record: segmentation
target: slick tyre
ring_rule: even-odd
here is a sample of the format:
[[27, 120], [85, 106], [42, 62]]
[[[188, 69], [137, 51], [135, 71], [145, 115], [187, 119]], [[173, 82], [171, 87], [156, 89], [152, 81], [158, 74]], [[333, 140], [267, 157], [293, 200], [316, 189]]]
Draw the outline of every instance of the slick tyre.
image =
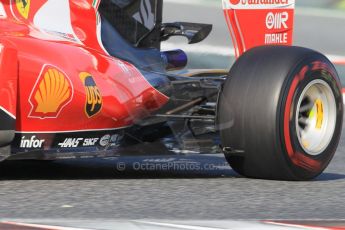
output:
[[253, 178], [287, 180], [309, 180], [319, 175], [327, 167], [335, 152], [341, 135], [343, 112], [343, 105], [340, 81], [335, 68], [325, 56], [312, 50], [299, 47], [271, 46], [263, 46], [251, 50], [242, 55], [233, 66], [219, 96], [217, 118], [223, 151], [228, 162], [235, 171], [244, 176]]

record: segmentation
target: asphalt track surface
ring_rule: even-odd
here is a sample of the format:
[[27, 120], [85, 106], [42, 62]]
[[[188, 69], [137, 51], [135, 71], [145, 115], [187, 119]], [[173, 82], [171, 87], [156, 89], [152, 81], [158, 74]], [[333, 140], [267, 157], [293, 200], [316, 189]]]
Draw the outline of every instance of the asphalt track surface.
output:
[[[91, 159], [48, 162], [5, 162], [0, 165], [0, 215], [1, 219], [24, 218], [39, 219], [43, 218], [96, 219], [102, 218], [113, 219], [200, 219], [204, 220], [211, 219], [345, 219], [345, 136], [342, 137], [339, 148], [333, 161], [324, 174], [315, 180], [308, 182], [290, 182], [254, 180], [239, 177], [229, 168], [221, 155], [171, 157], [167, 159], [158, 157], [113, 159]], [[306, 15], [297, 15], [296, 43], [318, 49], [325, 52], [337, 54], [345, 54], [345, 29], [345, 19], [333, 17], [315, 17]], [[222, 15], [215, 9], [207, 9], [201, 6], [189, 7], [185, 5], [167, 4], [168, 11], [167, 18], [173, 20], [186, 20], [212, 22], [218, 27]], [[219, 33], [211, 36], [207, 44], [228, 45], [227, 33], [220, 28]], [[136, 162], [144, 164], [165, 165], [174, 163], [169, 170], [160, 168], [153, 170], [148, 168], [140, 170], [136, 168]]]

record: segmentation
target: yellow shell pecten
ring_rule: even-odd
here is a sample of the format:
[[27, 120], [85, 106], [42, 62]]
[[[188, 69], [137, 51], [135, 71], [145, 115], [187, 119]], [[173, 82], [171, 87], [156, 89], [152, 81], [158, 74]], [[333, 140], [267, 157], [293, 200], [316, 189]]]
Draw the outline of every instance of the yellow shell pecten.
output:
[[55, 113], [59, 110], [61, 105], [62, 105], [70, 98], [71, 94], [71, 87], [69, 82], [66, 78], [64, 74], [60, 72], [56, 69], [50, 68], [44, 75], [43, 79], [40, 82], [34, 97], [37, 103], [37, 107], [35, 112], [44, 113], [44, 114], [49, 113]]

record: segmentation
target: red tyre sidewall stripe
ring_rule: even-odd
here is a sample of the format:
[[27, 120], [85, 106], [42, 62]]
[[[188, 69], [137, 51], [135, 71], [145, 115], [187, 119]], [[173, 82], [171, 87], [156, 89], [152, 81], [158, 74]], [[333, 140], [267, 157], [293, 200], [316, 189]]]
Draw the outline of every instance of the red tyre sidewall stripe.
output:
[[285, 144], [288, 155], [291, 159], [293, 159], [295, 154], [294, 151], [291, 140], [290, 128], [290, 124], [291, 108], [293, 100], [294, 95], [299, 82], [304, 79], [305, 75], [308, 70], [308, 66], [306, 66], [302, 68], [302, 69], [294, 78], [292, 82], [289, 90], [285, 107], [284, 112], [284, 136]]
[[291, 85], [291, 87], [289, 91], [285, 108], [284, 119], [284, 137], [286, 149], [289, 157], [292, 159], [294, 155], [294, 151], [292, 145], [290, 131], [290, 114], [292, 102], [295, 90], [300, 80], [296, 77], [295, 77]]
[[319, 161], [306, 156], [302, 153], [296, 152], [294, 148], [291, 140], [290, 125], [290, 118], [294, 116], [291, 111], [293, 104], [293, 100], [298, 84], [305, 78], [307, 71], [314, 71], [322, 69], [326, 69], [330, 73], [333, 78], [334, 73], [325, 63], [318, 61], [312, 62], [312, 66], [304, 66], [298, 74], [296, 74], [290, 86], [285, 106], [284, 113], [284, 137], [285, 145], [287, 153], [293, 164], [297, 166], [305, 169], [309, 171], [319, 171], [323, 163]]

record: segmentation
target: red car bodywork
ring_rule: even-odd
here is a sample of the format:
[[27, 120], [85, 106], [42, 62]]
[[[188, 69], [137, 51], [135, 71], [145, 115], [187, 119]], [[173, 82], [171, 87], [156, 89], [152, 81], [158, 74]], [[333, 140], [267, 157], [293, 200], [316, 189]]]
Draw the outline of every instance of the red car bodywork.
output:
[[[211, 77], [199, 80], [197, 75], [177, 81], [185, 76], [169, 76], [167, 91], [162, 91], [150, 80], [147, 71], [139, 68], [128, 62], [109, 54], [101, 37], [101, 26], [102, 18], [98, 10], [102, 8], [101, 0], [1, 0], [0, 5], [0, 121], [0, 155], [4, 158], [15, 155], [19, 158], [47, 158], [46, 153], [57, 153], [60, 157], [64, 157], [62, 153], [94, 154], [99, 155], [104, 151], [114, 152], [123, 138], [125, 129], [134, 125], [138, 121], [149, 117], [157, 110], [168, 104], [169, 111], [179, 111], [205, 101], [205, 97], [216, 99], [227, 72], [216, 73], [218, 79]], [[223, 8], [233, 41], [237, 57], [252, 47], [263, 45], [291, 45], [292, 40], [294, 0], [283, 0], [276, 3], [262, 4], [257, 1], [237, 1], [223, 0]], [[210, 31], [206, 32], [194, 25], [185, 24], [196, 35], [201, 36], [198, 41], [204, 40]], [[164, 73], [157, 76], [158, 80], [166, 79], [168, 74]], [[144, 56], [137, 55], [138, 59], [149, 56], [144, 48]], [[179, 35], [185, 35], [182, 28]], [[157, 48], [159, 59], [161, 53]], [[213, 83], [203, 85], [206, 81]], [[164, 118], [171, 116], [168, 112]], [[111, 44], [113, 37], [109, 35]], [[172, 87], [175, 91], [169, 92]]]
[[136, 67], [129, 63], [110, 56], [104, 50], [97, 34], [97, 1], [88, 0], [70, 0], [70, 14], [71, 24], [74, 34], [64, 34], [57, 31], [49, 31], [36, 27], [34, 17], [46, 0], [27, 1], [27, 9], [22, 9], [23, 5], [22, 1], [2, 0], [2, 4], [6, 15], [0, 19], [0, 49], [1, 97], [0, 106], [3, 111], [15, 120], [15, 132], [20, 133], [28, 133], [86, 131], [117, 129], [133, 125], [133, 120], [147, 116], [150, 112], [159, 108], [168, 101], [168, 97], [164, 95], [151, 86]]

